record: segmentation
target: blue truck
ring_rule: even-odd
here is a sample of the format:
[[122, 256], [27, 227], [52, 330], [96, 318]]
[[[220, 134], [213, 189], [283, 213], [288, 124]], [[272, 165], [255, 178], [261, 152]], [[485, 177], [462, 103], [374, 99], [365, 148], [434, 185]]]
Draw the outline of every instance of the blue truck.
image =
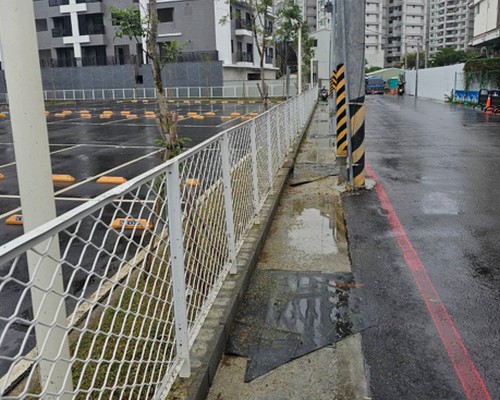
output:
[[365, 79], [365, 94], [383, 94], [384, 92], [385, 86], [385, 82], [383, 79], [374, 77], [368, 77], [366, 78]]

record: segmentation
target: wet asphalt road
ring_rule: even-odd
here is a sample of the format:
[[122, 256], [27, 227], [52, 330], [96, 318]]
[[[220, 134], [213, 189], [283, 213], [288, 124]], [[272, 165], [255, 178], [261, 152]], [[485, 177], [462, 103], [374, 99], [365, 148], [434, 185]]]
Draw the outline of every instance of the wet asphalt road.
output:
[[[367, 161], [378, 176], [406, 233], [453, 321], [492, 399], [500, 399], [500, 186], [497, 181], [500, 168], [500, 116], [489, 116], [477, 111], [426, 100], [415, 101], [413, 97], [381, 96], [368, 96], [366, 102], [366, 149]], [[363, 343], [373, 399], [445, 399], [488, 398], [484, 391], [481, 397], [467, 396], [397, 243], [376, 192], [372, 191], [344, 197], [343, 202], [346, 215], [353, 269], [357, 283], [366, 284], [360, 292], [364, 324]]]

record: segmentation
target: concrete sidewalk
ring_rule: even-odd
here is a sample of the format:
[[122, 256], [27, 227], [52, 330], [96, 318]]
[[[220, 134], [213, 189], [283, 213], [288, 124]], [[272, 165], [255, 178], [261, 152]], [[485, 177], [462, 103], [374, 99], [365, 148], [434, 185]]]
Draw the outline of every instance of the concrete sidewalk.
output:
[[[293, 173], [284, 193], [245, 297], [237, 315], [227, 347], [207, 398], [211, 400], [318, 399], [369, 399], [359, 333], [337, 332], [334, 342], [321, 347], [323, 335], [311, 338], [320, 346], [313, 346], [312, 351], [302, 351], [299, 357], [289, 356], [290, 361], [246, 383], [250, 374], [252, 379], [259, 370], [255, 358], [268, 356], [264, 364], [281, 364], [275, 359], [282, 356], [294, 342], [296, 335], [290, 340], [278, 341], [283, 348], [277, 351], [275, 338], [269, 339], [269, 332], [264, 337], [265, 341], [272, 340], [271, 344], [257, 345], [258, 349], [246, 357], [228, 355], [243, 342], [247, 349], [255, 345], [255, 333], [278, 320], [279, 328], [271, 332], [278, 332], [285, 326], [291, 326], [291, 332], [302, 335], [300, 345], [308, 341], [308, 334], [314, 335], [315, 328], [309, 330], [303, 325], [309, 323], [315, 326], [324, 323], [325, 315], [330, 317], [328, 330], [332, 333], [338, 326], [339, 312], [353, 309], [345, 304], [331, 304], [346, 299], [342, 295], [356, 286], [353, 280], [342, 283], [342, 277], [350, 276], [351, 268], [348, 255], [343, 215], [339, 207], [338, 174], [332, 141], [328, 133], [328, 110], [326, 104], [320, 103], [317, 108], [297, 155]], [[285, 287], [291, 282], [298, 282], [286, 296], [292, 296], [283, 302], [276, 288], [280, 279], [286, 281]], [[328, 291], [317, 291], [318, 285], [312, 291], [307, 287], [313, 280], [327, 282]], [[261, 323], [257, 322], [259, 313], [264, 313]], [[246, 362], [251, 362], [254, 367], [250, 372]], [[246, 329], [238, 329], [238, 323], [243, 323]], [[272, 304], [267, 310], [265, 304]]]
[[339, 171], [328, 129], [328, 106], [320, 102], [310, 120], [302, 141], [294, 145], [277, 176], [274, 189], [266, 200], [259, 217], [247, 236], [236, 260], [236, 273], [227, 277], [191, 349], [191, 377], [177, 379], [166, 399], [173, 400], [216, 400], [312, 399], [369, 400], [359, 331], [362, 327], [358, 320], [356, 296], [351, 296], [357, 287], [352, 275], [348, 254], [343, 214], [339, 206], [338, 176]]

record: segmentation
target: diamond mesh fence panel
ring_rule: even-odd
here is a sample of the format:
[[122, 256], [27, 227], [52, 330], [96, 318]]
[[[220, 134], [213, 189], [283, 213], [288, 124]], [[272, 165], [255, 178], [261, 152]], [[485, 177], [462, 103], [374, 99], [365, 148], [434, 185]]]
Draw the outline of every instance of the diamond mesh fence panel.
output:
[[[290, 101], [273, 108], [262, 115], [219, 134], [193, 149], [113, 189], [0, 248], [0, 397], [7, 399], [143, 399], [158, 398], [167, 392], [189, 357], [189, 348], [234, 261], [235, 255], [272, 187], [275, 176], [302, 124], [299, 108], [290, 113]], [[305, 115], [311, 115], [317, 92], [313, 89], [303, 94]]]

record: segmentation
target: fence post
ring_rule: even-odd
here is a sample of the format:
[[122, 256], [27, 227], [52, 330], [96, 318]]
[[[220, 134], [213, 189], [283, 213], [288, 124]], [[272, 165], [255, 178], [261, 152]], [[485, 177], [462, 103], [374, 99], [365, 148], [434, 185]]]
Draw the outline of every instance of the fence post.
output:
[[[34, 11], [31, 2], [21, 1], [11, 5], [6, 1], [0, 1], [0, 30], [2, 38], [7, 90], [10, 96], [11, 123], [19, 185], [20, 199], [23, 210], [24, 226], [25, 232], [29, 232], [52, 220], [56, 215], [54, 195], [51, 179], [51, 170], [48, 135], [44, 109], [42, 80], [38, 57], [34, 20]], [[36, 354], [33, 358], [35, 367], [30, 373], [30, 380], [38, 374], [40, 391], [45, 399], [50, 400], [60, 399], [65, 400], [72, 398], [73, 389], [70, 352], [66, 319], [65, 291], [58, 235], [53, 235], [27, 252], [27, 265], [29, 281], [22, 284], [26, 291], [30, 291], [33, 319], [28, 330], [30, 336], [34, 333], [36, 341]], [[9, 318], [10, 323], [21, 317], [18, 309]], [[21, 52], [16, 43], [25, 43], [25, 47]], [[27, 359], [24, 353], [18, 353], [16, 358]], [[4, 393], [3, 387], [1, 397]]]
[[175, 325], [175, 333], [177, 353], [178, 357], [182, 360], [182, 365], [180, 373], [180, 377], [189, 377], [191, 373], [189, 349], [186, 294], [183, 235], [179, 167], [178, 161], [175, 161], [167, 167], [166, 180], [168, 216], [169, 220], [169, 229], [171, 260], [172, 278], [172, 296], [174, 305]]
[[285, 124], [285, 128], [284, 131], [278, 129], [277, 133], [278, 139], [278, 148], [279, 152], [278, 163], [281, 164], [281, 161], [284, 156], [285, 153], [284, 148], [283, 141], [286, 137], [287, 133], [287, 125], [288, 123], [286, 119], [286, 104], [284, 103], [279, 106], [280, 109], [275, 114], [275, 118], [276, 126], [278, 127], [280, 126], [279, 115], [284, 115], [285, 121], [284, 126]]
[[253, 194], [254, 212], [257, 216], [259, 209], [259, 196], [258, 179], [257, 156], [256, 131], [256, 127], [255, 120], [252, 118], [250, 135], [251, 139], [251, 149], [252, 171]]
[[63, 100], [66, 100], [66, 90], [63, 90]]
[[269, 188], [272, 189], [273, 183], [273, 171], [272, 146], [272, 133], [271, 116], [271, 112], [273, 111], [268, 111], [267, 114], [266, 121], [267, 131], [267, 135], [266, 140], [267, 138], [268, 160], [268, 170]]
[[233, 274], [237, 273], [235, 260], [236, 256], [235, 243], [234, 215], [233, 208], [231, 174], [230, 154], [229, 147], [229, 140], [228, 133], [226, 132], [222, 135], [221, 147], [221, 153], [222, 171], [223, 185], [224, 203], [226, 218], [226, 225], [228, 246], [229, 258], [231, 265], [230, 273]]

